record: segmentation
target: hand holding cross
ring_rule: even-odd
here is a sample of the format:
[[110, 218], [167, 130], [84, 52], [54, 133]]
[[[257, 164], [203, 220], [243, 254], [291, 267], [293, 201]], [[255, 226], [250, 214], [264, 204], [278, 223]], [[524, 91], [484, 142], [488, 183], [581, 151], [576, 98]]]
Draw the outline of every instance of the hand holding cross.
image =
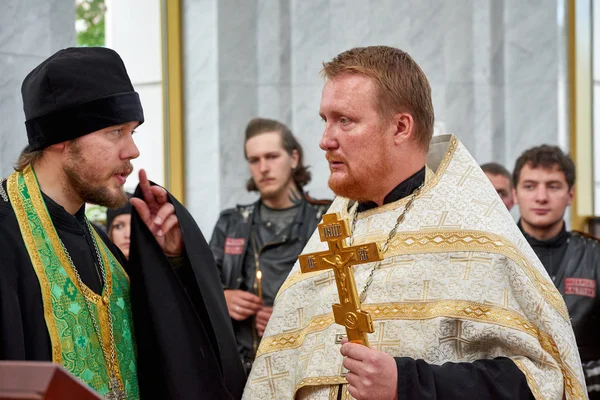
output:
[[360, 309], [360, 302], [356, 287], [352, 266], [382, 260], [382, 253], [377, 243], [368, 243], [360, 245], [346, 247], [344, 240], [350, 236], [350, 231], [348, 221], [340, 218], [338, 213], [323, 215], [323, 222], [318, 227], [321, 242], [328, 242], [329, 250], [299, 256], [300, 269], [304, 273], [333, 269], [339, 296], [341, 304], [332, 304], [333, 312], [336, 323], [345, 326], [349, 341], [369, 346], [368, 342], [367, 333], [372, 333], [374, 329], [370, 314]]

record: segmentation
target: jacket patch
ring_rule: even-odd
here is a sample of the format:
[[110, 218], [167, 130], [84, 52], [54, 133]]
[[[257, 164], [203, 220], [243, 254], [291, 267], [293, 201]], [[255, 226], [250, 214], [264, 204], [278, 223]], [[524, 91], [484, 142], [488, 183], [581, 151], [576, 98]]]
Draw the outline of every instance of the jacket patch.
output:
[[594, 298], [596, 297], [596, 281], [591, 279], [577, 278], [565, 278], [564, 285], [565, 295], [573, 295], [584, 296]]
[[224, 252], [229, 255], [238, 255], [243, 254], [244, 250], [245, 240], [244, 238], [231, 238], [227, 237], [225, 241]]

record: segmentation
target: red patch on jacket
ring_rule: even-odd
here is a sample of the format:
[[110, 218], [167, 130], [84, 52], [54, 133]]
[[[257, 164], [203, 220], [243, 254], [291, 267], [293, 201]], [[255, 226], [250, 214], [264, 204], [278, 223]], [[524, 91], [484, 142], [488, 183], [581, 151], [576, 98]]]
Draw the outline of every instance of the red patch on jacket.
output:
[[565, 291], [565, 295], [573, 295], [584, 296], [594, 298], [596, 297], [596, 281], [591, 279], [577, 278], [565, 278], [565, 286], [564, 284]]
[[225, 254], [232, 255], [238, 255], [242, 254], [244, 250], [245, 240], [244, 238], [226, 238], [224, 248]]

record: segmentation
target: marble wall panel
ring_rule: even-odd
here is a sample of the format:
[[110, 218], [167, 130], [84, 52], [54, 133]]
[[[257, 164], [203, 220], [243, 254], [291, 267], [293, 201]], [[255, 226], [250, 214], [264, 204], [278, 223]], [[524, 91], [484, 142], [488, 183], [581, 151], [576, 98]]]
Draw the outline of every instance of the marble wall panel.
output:
[[182, 5], [182, 34], [184, 39], [182, 43], [183, 73], [183, 106], [185, 147], [185, 175], [186, 205], [198, 223], [208, 240], [221, 210], [220, 203], [221, 195], [219, 131], [218, 49], [217, 0], [183, 0]]
[[291, 81], [291, 41], [290, 18], [290, 4], [289, 0], [258, 0], [257, 45], [258, 82], [262, 85], [283, 84], [289, 85]]
[[444, 121], [447, 130], [455, 134], [473, 155], [475, 148], [475, 121], [474, 88], [475, 84], [471, 83], [460, 83], [448, 82], [446, 85], [445, 97], [446, 95], [446, 117]]
[[331, 45], [330, 52], [330, 58], [339, 53], [355, 47], [360, 47], [375, 44], [369, 42], [372, 26], [368, 17], [371, 10], [371, 1], [368, 0], [359, 2], [352, 0], [330, 0], [329, 9], [329, 19], [330, 41]]
[[470, 133], [471, 151], [476, 160], [481, 163], [496, 159], [492, 142], [493, 123], [495, 114], [503, 111], [495, 108], [494, 97], [497, 94], [493, 91], [496, 89], [493, 85], [480, 83], [473, 86], [472, 96], [473, 100], [472, 130]]
[[293, 131], [303, 147], [305, 155], [305, 165], [309, 165], [312, 176], [312, 181], [307, 187], [313, 197], [332, 198], [333, 195], [327, 185], [327, 180], [329, 176], [329, 168], [324, 156], [324, 151], [320, 149], [319, 144], [323, 132], [324, 124], [319, 115], [319, 110], [320, 98], [323, 84], [317, 84], [315, 85], [309, 85], [297, 86], [292, 88], [294, 95], [292, 101], [292, 109]]
[[[472, 1], [467, 0], [453, 1], [451, 7], [447, 6], [442, 10], [447, 14], [446, 19], [443, 25], [445, 31], [443, 34], [443, 50], [439, 55], [444, 63], [444, 80], [448, 82], [465, 84], [474, 82], [474, 69], [476, 65], [474, 61], [474, 44], [477, 39], [474, 34], [474, 27], [473, 18], [474, 9]], [[433, 75], [429, 78], [435, 80], [440, 78]]]
[[218, 21], [218, 71], [220, 80], [229, 82], [238, 81], [249, 83], [256, 83], [257, 77], [257, 0], [248, 0], [241, 2], [237, 0], [219, 0], [217, 9]]
[[0, 118], [3, 122], [0, 125], [0, 177], [5, 177], [13, 171], [12, 167], [17, 159], [20, 153], [27, 144], [27, 135], [24, 123], [25, 119], [21, 94], [21, 84], [27, 73], [44, 60], [44, 57], [7, 54], [0, 52], [0, 93]]
[[291, 101], [291, 87], [288, 85], [270, 84], [272, 85], [259, 85], [258, 90], [257, 98], [258, 110], [257, 116], [279, 120], [280, 121], [291, 127], [292, 118]]
[[299, 0], [291, 0], [291, 19], [291, 61], [292, 81], [294, 85], [316, 84], [321, 81], [319, 74], [322, 67], [322, 62], [332, 57], [330, 39], [331, 35], [330, 30], [331, 11], [329, 5], [329, 0], [315, 0], [311, 1]]
[[368, 16], [370, 34], [367, 39], [370, 45], [383, 45], [397, 47], [411, 54], [412, 49], [408, 34], [411, 32], [412, 6], [414, 0], [407, 1], [387, 0], [370, 0]]
[[[51, 16], [57, 17], [57, 12], [51, 12], [51, 3], [47, 1], [35, 0], [6, 0], [2, 2], [2, 12], [0, 12], [0, 49], [6, 53], [41, 56], [46, 57], [50, 55], [50, 46], [52, 34], [51, 29]], [[74, 18], [70, 28], [74, 31]], [[75, 8], [74, 2], [70, 4], [71, 8]], [[63, 5], [59, 10], [65, 10]]]
[[0, 176], [6, 176], [12, 172], [12, 166], [27, 142], [20, 88], [23, 80], [28, 73], [46, 58], [62, 48], [75, 45], [75, 7], [74, 2], [34, 0], [3, 0], [0, 15], [0, 117], [2, 121], [0, 125]]
[[557, 60], [559, 35], [557, 16], [557, 1], [535, 0], [505, 0], [504, 17], [504, 33], [506, 41], [505, 58], [505, 78], [507, 83], [536, 83], [540, 82], [549, 83], [556, 81], [558, 74], [558, 58]]
[[505, 106], [506, 113], [505, 122], [507, 139], [506, 144], [506, 159], [507, 165], [514, 165], [515, 160], [525, 150], [531, 147], [543, 144], [558, 144], [557, 128], [558, 114], [557, 96], [558, 84], [554, 83], [521, 83], [507, 84], [505, 95]]
[[218, 76], [218, 55], [219, 51], [218, 44], [217, 5], [217, 0], [182, 0], [182, 45], [184, 69], [184, 77], [186, 82], [183, 87], [185, 91], [193, 92], [194, 85], [199, 82], [215, 82]]
[[[410, 16], [410, 29], [408, 33], [408, 43], [411, 45], [406, 50], [421, 67], [431, 83], [442, 83], [446, 82], [446, 63], [444, 55], [446, 44], [445, 38], [448, 33], [449, 24], [448, 15], [451, 11], [455, 2], [449, 2], [437, 0], [424, 0], [422, 1], [413, 1]], [[455, 55], [461, 58], [466, 49]], [[458, 0], [458, 4], [462, 4], [462, 0]], [[404, 18], [402, 15], [398, 18]]]
[[74, 22], [76, 18], [76, 8], [73, 2], [61, 0], [53, 0], [41, 2], [36, 0], [37, 6], [49, 4], [49, 11], [48, 15], [49, 21], [49, 48], [51, 53], [57, 50], [65, 47], [74, 46], [76, 37], [74, 26]]
[[[257, 85], [235, 82], [225, 82], [221, 81], [219, 85], [219, 150], [221, 155], [220, 164], [220, 179], [222, 187], [221, 194], [221, 208], [226, 208], [235, 205], [244, 194], [247, 176], [247, 168], [244, 156], [244, 131], [249, 120], [258, 114], [258, 108], [256, 103], [257, 93]], [[223, 189], [227, 187], [230, 192], [225, 193]]]
[[209, 34], [186, 33], [202, 48], [209, 49], [190, 56], [203, 61], [191, 64], [195, 74], [216, 85], [217, 105], [209, 109], [217, 114], [217, 129], [213, 122], [205, 134], [217, 135], [218, 139], [210, 144], [219, 148], [217, 176], [212, 183], [219, 196], [221, 208], [257, 198], [242, 189], [248, 174], [242, 157], [244, 128], [249, 118], [258, 115], [279, 119], [289, 124], [305, 149], [306, 163], [311, 166], [313, 181], [306, 187], [314, 197], [332, 197], [326, 183], [330, 171], [318, 145], [323, 129], [318, 112], [323, 81], [319, 74], [323, 62], [352, 47], [368, 45], [389, 45], [406, 50], [419, 64], [430, 80], [438, 130], [456, 133], [479, 162], [498, 161], [510, 168], [521, 151], [530, 146], [544, 142], [556, 143], [559, 139], [557, 114], [561, 103], [558, 99], [560, 86], [559, 67], [563, 61], [559, 6], [565, 0], [405, 0], [252, 0], [241, 6], [235, 1], [187, 0], [183, 2], [217, 9], [217, 17], [208, 13], [200, 29]]
[[447, 125], [447, 112], [446, 89], [446, 85], [442, 84], [430, 83], [431, 87], [432, 102], [434, 108], [435, 122], [441, 128], [443, 127], [444, 132], [439, 133], [457, 133], [450, 130]]

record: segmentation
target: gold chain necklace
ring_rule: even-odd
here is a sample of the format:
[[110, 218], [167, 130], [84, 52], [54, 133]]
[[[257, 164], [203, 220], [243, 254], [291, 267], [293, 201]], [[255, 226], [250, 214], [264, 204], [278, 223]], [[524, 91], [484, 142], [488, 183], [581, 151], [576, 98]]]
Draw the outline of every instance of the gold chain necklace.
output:
[[[382, 254], [385, 254], [393, 237], [397, 234], [398, 226], [403, 222], [408, 211], [409, 211], [424, 185], [424, 181], [413, 193], [411, 197], [408, 201], [402, 212], [397, 219], [395, 225], [390, 231], [386, 240], [381, 247]], [[368, 276], [365, 284], [359, 296], [361, 304], [363, 303], [367, 296], [367, 291], [373, 281], [374, 272], [379, 268], [381, 261], [378, 261], [371, 270]], [[358, 203], [357, 201], [354, 207], [353, 218], [351, 226], [351, 235], [349, 239], [349, 245], [352, 246], [354, 239], [354, 234], [358, 213]]]
[[[89, 314], [91, 319], [106, 362], [109, 375], [109, 392], [104, 396], [108, 400], [119, 400], [124, 399], [126, 395], [118, 380], [114, 369], [117, 361], [115, 351], [116, 346], [114, 337], [112, 316], [110, 302], [110, 297], [111, 293], [107, 290], [106, 295], [108, 299], [106, 302], [108, 318], [108, 323], [110, 331], [109, 343], [110, 345], [110, 356], [104, 344], [98, 322], [91, 308], [90, 301], [83, 293], [84, 284], [76, 267], [62, 240], [59, 238], [60, 243], [65, 254], [70, 264], [72, 269], [75, 273], [80, 290], [81, 291]], [[107, 284], [107, 276], [106, 269], [109, 266], [105, 266], [94, 237], [91, 225], [86, 218], [86, 225], [92, 240], [97, 258], [100, 268], [103, 282], [106, 287]]]

